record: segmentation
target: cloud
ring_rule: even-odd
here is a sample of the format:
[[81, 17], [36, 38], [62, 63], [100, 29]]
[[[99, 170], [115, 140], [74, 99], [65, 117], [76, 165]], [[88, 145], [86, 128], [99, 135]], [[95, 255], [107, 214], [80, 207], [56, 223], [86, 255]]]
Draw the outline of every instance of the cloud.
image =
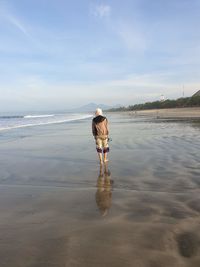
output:
[[[2, 96], [2, 105], [0, 108], [2, 110], [14, 109], [15, 106], [18, 109], [26, 109], [31, 107], [33, 110], [42, 109], [61, 109], [70, 108], [74, 106], [80, 106], [89, 102], [105, 103], [111, 105], [118, 103], [122, 105], [131, 105], [137, 103], [142, 103], [146, 101], [153, 101], [159, 99], [162, 93], [167, 98], [175, 98], [182, 97], [183, 91], [183, 85], [177, 84], [176, 82], [172, 83], [168, 80], [173, 73], [169, 73], [160, 72], [146, 74], [125, 76], [123, 79], [119, 79], [107, 81], [91, 82], [80, 82], [76, 81], [72, 82], [53, 82], [48, 80], [44, 77], [38, 75], [20, 76], [10, 85], [7, 83], [4, 88], [4, 93]], [[184, 84], [185, 96], [190, 96], [195, 93], [200, 86], [198, 82], [189, 82]]]
[[114, 16], [111, 16], [111, 6], [110, 6], [106, 4], [102, 4], [100, 5], [92, 6], [91, 11], [92, 15], [101, 19], [108, 18], [110, 18], [109, 19], [102, 21], [104, 22], [103, 26], [109, 29], [112, 35], [114, 34], [117, 38], [127, 49], [138, 52], [143, 52], [146, 50], [147, 46], [147, 41], [143, 30], [140, 24], [132, 18], [129, 22], [127, 18], [120, 19]]
[[[199, 82], [194, 80], [192, 81], [188, 79], [183, 79], [184, 73], [162, 72], [152, 72], [154, 73], [149, 73], [138, 75], [131, 75], [124, 77], [124, 79], [113, 80], [107, 83], [107, 88], [115, 88], [115, 91], [120, 90], [126, 90], [126, 93], [130, 93], [130, 97], [132, 94], [132, 99], [136, 100], [140, 98], [140, 101], [151, 100], [163, 94], [168, 98], [175, 98], [182, 97], [183, 89], [184, 85], [185, 96], [190, 96], [195, 93], [200, 86]], [[182, 77], [181, 82], [177, 80], [179, 80], [179, 74]]]
[[168, 80], [170, 76], [169, 72], [168, 74], [164, 73], [146, 73], [148, 74], [130, 75], [127, 76], [123, 79], [121, 79], [110, 81], [110, 86], [117, 87], [122, 87], [141, 88], [145, 88], [151, 90], [156, 90], [162, 88], [167, 88], [175, 86], [172, 84]]
[[[7, 52], [11, 51], [14, 52], [23, 51], [23, 53], [25, 53], [34, 47], [36, 49], [40, 51], [44, 51], [49, 50], [49, 42], [46, 46], [41, 42], [42, 38], [38, 38], [34, 36], [33, 31], [34, 27], [32, 27], [28, 21], [21, 17], [17, 14], [15, 8], [6, 2], [2, 4], [0, 1], [0, 23], [1, 23], [7, 26], [8, 24], [8, 30], [10, 30], [11, 26], [18, 34], [17, 38], [13, 36], [8, 34], [8, 36], [5, 40], [14, 40], [13, 37], [15, 38], [15, 41], [9, 41], [5, 46], [3, 41], [0, 46], [0, 51], [4, 51]], [[27, 43], [22, 46], [21, 45], [20, 41], [21, 37], [25, 37], [29, 41], [29, 45], [27, 47], [26, 45]], [[30, 47], [30, 44], [34, 46]]]
[[105, 4], [99, 4], [101, 5], [97, 5], [92, 8], [92, 14], [95, 16], [100, 18], [109, 17], [111, 13], [111, 7], [109, 5]]
[[20, 20], [15, 17], [12, 15], [7, 14], [6, 18], [9, 22], [10, 23], [14, 26], [25, 35], [30, 38], [31, 38], [31, 37], [27, 30]]
[[32, 39], [32, 37], [25, 26], [25, 23], [24, 23], [14, 14], [13, 9], [11, 6], [6, 3], [2, 2], [1, 4], [0, 2], [0, 19], [1, 19], [6, 22], [15, 27], [15, 29], [16, 29], [22, 33], [27, 37], [30, 39]]

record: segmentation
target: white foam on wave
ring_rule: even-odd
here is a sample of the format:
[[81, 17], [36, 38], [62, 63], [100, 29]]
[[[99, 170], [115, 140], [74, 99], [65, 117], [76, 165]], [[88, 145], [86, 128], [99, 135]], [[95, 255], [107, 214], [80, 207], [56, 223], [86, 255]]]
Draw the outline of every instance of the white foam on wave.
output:
[[81, 120], [93, 117], [93, 115], [89, 115], [89, 114], [87, 115], [83, 115], [76, 118], [69, 118], [61, 120], [50, 121], [46, 122], [41, 122], [25, 124], [9, 126], [7, 127], [3, 127], [1, 128], [0, 126], [0, 131], [10, 130], [13, 129], [22, 128], [38, 126], [45, 125], [54, 124], [58, 124], [68, 122]]
[[54, 114], [48, 114], [46, 115], [25, 115], [24, 117], [25, 119], [36, 118], [41, 118], [52, 117], [56, 115]]

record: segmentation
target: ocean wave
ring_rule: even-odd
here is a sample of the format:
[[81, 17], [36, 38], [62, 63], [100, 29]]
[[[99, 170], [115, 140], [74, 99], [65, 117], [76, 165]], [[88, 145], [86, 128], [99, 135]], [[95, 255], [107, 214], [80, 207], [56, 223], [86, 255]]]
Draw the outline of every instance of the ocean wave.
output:
[[20, 115], [6, 116], [7, 115], [3, 116], [0, 116], [0, 119], [15, 119], [24, 118], [24, 116]]
[[0, 119], [23, 119], [23, 118], [27, 119], [42, 118], [52, 117], [56, 115], [54, 114], [45, 114], [43, 115], [8, 115], [0, 116]]
[[54, 124], [58, 124], [67, 122], [83, 120], [89, 118], [90, 118], [93, 116], [88, 114], [89, 115], [84, 115], [74, 118], [68, 118], [60, 120], [45, 121], [41, 122], [36, 122], [24, 124], [13, 125], [1, 127], [0, 125], [0, 131], [2, 131], [14, 129], [30, 127], [46, 125]]
[[24, 117], [25, 119], [36, 118], [42, 118], [53, 117], [56, 115], [54, 114], [47, 114], [45, 115], [25, 115]]

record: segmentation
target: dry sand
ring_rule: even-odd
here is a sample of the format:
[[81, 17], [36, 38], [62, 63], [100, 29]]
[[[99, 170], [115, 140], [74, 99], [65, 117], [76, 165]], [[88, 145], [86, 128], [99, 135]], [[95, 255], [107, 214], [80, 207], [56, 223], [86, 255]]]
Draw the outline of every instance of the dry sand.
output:
[[200, 107], [196, 108], [178, 108], [164, 109], [160, 109], [144, 110], [133, 112], [129, 112], [129, 114], [132, 114], [136, 116], [145, 116], [157, 118], [165, 118], [184, 119], [200, 119]]

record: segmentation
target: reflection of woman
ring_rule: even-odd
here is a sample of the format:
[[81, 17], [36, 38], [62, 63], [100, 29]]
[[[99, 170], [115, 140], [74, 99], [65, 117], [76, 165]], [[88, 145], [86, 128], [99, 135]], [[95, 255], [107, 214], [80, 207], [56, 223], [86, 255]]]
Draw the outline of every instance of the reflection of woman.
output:
[[110, 172], [108, 169], [107, 164], [104, 166], [104, 171], [103, 173], [103, 168], [101, 165], [100, 167], [99, 178], [98, 176], [97, 183], [96, 202], [102, 216], [106, 216], [110, 207], [111, 207], [112, 193], [111, 191], [112, 187], [111, 173]]

